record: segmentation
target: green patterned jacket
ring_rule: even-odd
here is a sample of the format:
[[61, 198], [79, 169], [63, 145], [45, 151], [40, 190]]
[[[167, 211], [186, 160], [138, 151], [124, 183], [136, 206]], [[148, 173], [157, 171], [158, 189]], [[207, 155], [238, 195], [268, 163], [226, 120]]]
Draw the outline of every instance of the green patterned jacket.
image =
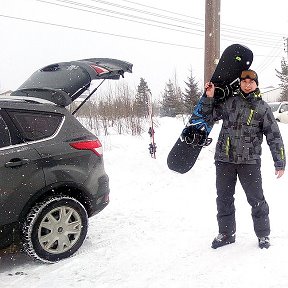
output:
[[246, 96], [240, 92], [232, 96], [222, 103], [215, 105], [214, 98], [207, 97], [204, 99], [201, 113], [207, 121], [211, 123], [221, 119], [224, 120], [216, 146], [215, 157], [215, 161], [219, 161], [240, 164], [254, 164], [260, 162], [260, 157], [262, 152], [261, 145], [263, 141], [263, 135], [265, 135], [273, 158], [275, 169], [280, 170], [285, 169], [286, 161], [283, 141], [281, 135], [278, 125], [268, 104], [262, 99], [259, 89]]

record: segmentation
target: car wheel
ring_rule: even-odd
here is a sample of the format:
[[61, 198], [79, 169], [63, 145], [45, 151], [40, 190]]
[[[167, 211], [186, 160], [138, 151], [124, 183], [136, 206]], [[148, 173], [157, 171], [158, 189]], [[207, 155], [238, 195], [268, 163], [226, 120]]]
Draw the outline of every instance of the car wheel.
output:
[[55, 196], [35, 205], [28, 214], [26, 220], [23, 224], [22, 235], [23, 248], [26, 253], [33, 258], [45, 262], [52, 263], [71, 256], [73, 254], [80, 248], [87, 234], [88, 222], [87, 212], [82, 204], [74, 198], [65, 196]]

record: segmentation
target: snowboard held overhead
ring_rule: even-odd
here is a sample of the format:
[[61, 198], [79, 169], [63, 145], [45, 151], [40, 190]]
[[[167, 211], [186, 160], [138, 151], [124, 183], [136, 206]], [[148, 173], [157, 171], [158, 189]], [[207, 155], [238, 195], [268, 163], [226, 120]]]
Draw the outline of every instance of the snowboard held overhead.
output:
[[[202, 147], [208, 146], [211, 143], [212, 139], [208, 137], [214, 123], [207, 122], [204, 117], [202, 117], [201, 112], [203, 97], [207, 97], [204, 95], [200, 99], [193, 111], [188, 122], [174, 145], [168, 155], [167, 162], [169, 169], [182, 174], [188, 172], [194, 165], [201, 151]], [[214, 83], [216, 88], [214, 97], [216, 102], [220, 103], [233, 94], [239, 87], [240, 79], [240, 75], [243, 70], [247, 70], [251, 66], [253, 59], [253, 52], [248, 48], [239, 44], [233, 44], [225, 49], [221, 56], [210, 81]]]

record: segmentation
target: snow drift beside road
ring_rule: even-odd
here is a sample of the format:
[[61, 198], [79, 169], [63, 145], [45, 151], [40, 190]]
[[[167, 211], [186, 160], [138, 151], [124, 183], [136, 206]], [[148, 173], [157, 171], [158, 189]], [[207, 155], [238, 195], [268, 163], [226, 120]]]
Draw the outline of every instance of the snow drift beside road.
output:
[[[217, 233], [215, 190], [215, 175], [213, 159], [215, 145], [220, 126], [216, 124], [211, 134], [214, 139], [211, 145], [203, 149], [195, 166], [191, 171], [183, 175], [174, 173], [167, 168], [166, 159], [168, 153], [183, 127], [183, 121], [171, 118], [161, 118], [155, 130], [155, 136], [157, 147], [157, 160], [150, 158], [148, 150], [149, 136], [146, 132], [140, 137], [113, 135], [103, 138], [105, 166], [110, 179], [111, 203], [99, 214], [91, 219], [87, 238], [82, 247], [75, 256], [55, 264], [49, 265], [38, 264], [21, 254], [2, 255], [0, 261], [0, 275], [1, 287], [28, 288], [68, 287], [101, 288], [154, 288], [169, 287], [178, 288], [202, 287], [206, 288], [217, 287], [225, 288], [248, 287], [273, 288], [288, 287], [287, 269], [288, 265], [288, 227], [286, 222], [288, 174], [276, 180], [271, 154], [267, 145], [263, 143], [262, 172], [265, 195], [270, 207], [271, 230], [271, 247], [267, 250], [260, 250], [257, 246], [257, 239], [254, 234], [250, 208], [239, 184], [236, 190], [236, 210], [237, 228], [236, 243], [216, 250], [210, 248], [211, 242]], [[279, 124], [286, 144], [288, 139], [288, 125]]]

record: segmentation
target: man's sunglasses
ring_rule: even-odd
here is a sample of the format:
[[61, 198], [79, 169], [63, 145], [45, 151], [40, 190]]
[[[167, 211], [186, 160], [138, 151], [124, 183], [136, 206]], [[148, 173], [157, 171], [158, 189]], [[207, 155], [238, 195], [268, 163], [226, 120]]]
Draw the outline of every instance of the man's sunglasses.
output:
[[246, 71], [242, 71], [240, 78], [240, 79], [244, 79], [248, 78], [252, 80], [256, 80], [257, 79], [257, 75], [254, 71], [248, 70], [244, 70]]

